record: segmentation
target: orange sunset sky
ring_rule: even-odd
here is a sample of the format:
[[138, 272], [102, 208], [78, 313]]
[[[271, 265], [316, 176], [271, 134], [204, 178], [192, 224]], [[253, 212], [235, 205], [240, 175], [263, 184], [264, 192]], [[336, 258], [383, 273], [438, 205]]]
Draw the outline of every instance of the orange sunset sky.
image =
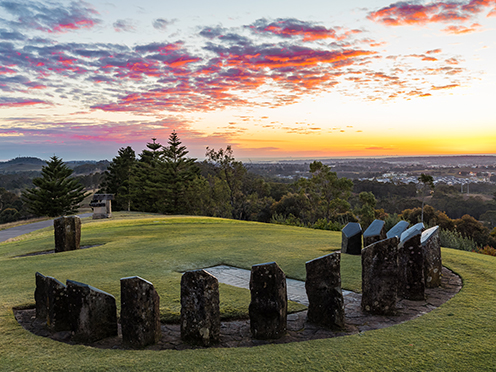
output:
[[131, 146], [138, 154], [154, 136], [163, 145], [174, 129], [194, 157], [203, 158], [206, 146], [217, 149], [232, 144], [236, 159], [263, 159], [455, 154], [496, 154], [496, 0], [446, 1], [405, 1], [394, 3], [376, 0], [338, 2], [317, 0], [301, 1], [192, 1], [171, 2], [151, 0], [135, 1], [0, 1], [0, 161], [20, 156], [34, 156], [46, 159], [54, 154], [67, 160], [89, 160], [112, 159], [120, 147]]

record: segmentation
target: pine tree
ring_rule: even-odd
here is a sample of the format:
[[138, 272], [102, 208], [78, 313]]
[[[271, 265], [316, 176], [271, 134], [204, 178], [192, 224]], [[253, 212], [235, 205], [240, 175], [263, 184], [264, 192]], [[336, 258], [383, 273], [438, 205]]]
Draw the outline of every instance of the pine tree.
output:
[[163, 153], [163, 160], [165, 168], [165, 174], [167, 185], [166, 212], [171, 213], [186, 213], [187, 211], [185, 196], [186, 191], [189, 185], [199, 173], [199, 169], [195, 164], [196, 159], [185, 157], [189, 153], [186, 148], [182, 143], [174, 130], [169, 137], [168, 142], [169, 146], [164, 148]]
[[114, 194], [113, 208], [117, 210], [125, 210], [129, 211], [131, 207], [131, 198], [130, 179], [136, 163], [136, 155], [133, 149], [129, 145], [128, 147], [119, 149], [117, 157], [114, 157], [105, 172], [105, 179], [102, 185], [102, 189], [105, 193]]
[[152, 143], [147, 143], [147, 148], [142, 151], [132, 173], [130, 185], [131, 187], [131, 196], [137, 210], [149, 212], [164, 212], [165, 196], [167, 190], [163, 163], [160, 158], [162, 153], [161, 149], [162, 145], [156, 142], [156, 138], [152, 138]]
[[53, 156], [41, 170], [41, 177], [33, 178], [33, 184], [37, 187], [30, 189], [26, 189], [23, 193], [23, 198], [27, 205], [30, 212], [38, 216], [45, 216], [54, 217], [76, 213], [82, 200], [87, 196], [83, 190], [84, 188], [77, 180], [71, 177], [73, 170], [66, 166], [60, 158]]

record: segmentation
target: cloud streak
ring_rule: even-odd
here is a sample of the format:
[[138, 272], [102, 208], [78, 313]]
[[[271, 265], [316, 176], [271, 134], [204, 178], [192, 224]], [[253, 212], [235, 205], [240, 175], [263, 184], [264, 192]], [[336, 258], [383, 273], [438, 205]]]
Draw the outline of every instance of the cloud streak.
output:
[[[420, 4], [411, 1], [394, 3], [388, 6], [372, 12], [368, 13], [368, 19], [389, 26], [396, 26], [415, 25], [422, 26], [431, 23], [449, 23], [453, 22], [460, 23], [473, 21], [479, 14], [487, 10], [487, 8], [496, 6], [496, 0], [471, 0], [462, 2], [445, 1], [433, 2], [425, 4]], [[465, 33], [475, 31], [474, 27], [470, 28], [461, 26], [450, 26], [444, 30], [449, 33]], [[492, 15], [494, 8], [488, 15]], [[463, 29], [462, 32], [455, 31]]]
[[89, 4], [83, 1], [71, 2], [69, 6], [51, 3], [48, 5], [38, 2], [20, 1], [0, 1], [0, 6], [5, 12], [10, 14], [14, 19], [10, 21], [2, 20], [4, 23], [13, 28], [18, 28], [41, 31], [49, 33], [63, 33], [83, 29], [89, 29], [102, 22], [98, 17], [98, 12]]

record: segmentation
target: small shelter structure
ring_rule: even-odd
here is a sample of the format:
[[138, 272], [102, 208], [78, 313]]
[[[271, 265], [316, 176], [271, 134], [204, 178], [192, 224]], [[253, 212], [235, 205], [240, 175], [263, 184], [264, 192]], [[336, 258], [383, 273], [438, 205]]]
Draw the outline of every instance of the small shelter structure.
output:
[[111, 202], [114, 198], [114, 194], [94, 194], [92, 200], [89, 205], [93, 208], [93, 219], [99, 219], [110, 218], [112, 217]]

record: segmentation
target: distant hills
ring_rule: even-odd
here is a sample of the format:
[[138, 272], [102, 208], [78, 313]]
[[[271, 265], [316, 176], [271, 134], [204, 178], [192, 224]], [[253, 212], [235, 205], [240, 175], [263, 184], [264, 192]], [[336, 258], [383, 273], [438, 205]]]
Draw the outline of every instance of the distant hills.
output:
[[[0, 162], [0, 174], [8, 174], [26, 172], [41, 172], [42, 167], [46, 165], [46, 161], [35, 157], [18, 157], [4, 162]], [[99, 161], [94, 161], [90, 160], [86, 161], [70, 161], [64, 162], [67, 166], [74, 170], [74, 174], [90, 174], [96, 172], [102, 172], [106, 170], [109, 163], [107, 160]]]

